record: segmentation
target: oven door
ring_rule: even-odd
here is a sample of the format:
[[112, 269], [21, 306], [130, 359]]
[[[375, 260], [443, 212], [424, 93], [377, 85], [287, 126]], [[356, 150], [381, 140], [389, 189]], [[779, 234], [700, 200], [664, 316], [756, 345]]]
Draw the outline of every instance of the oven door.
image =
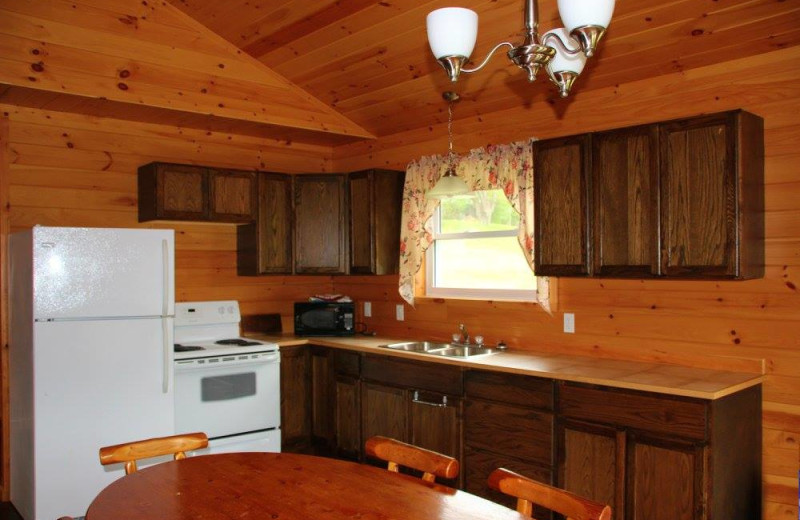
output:
[[206, 433], [210, 439], [280, 427], [280, 369], [278, 352], [263, 353], [179, 360], [175, 362], [175, 426], [177, 432], [188, 432], [201, 431]]

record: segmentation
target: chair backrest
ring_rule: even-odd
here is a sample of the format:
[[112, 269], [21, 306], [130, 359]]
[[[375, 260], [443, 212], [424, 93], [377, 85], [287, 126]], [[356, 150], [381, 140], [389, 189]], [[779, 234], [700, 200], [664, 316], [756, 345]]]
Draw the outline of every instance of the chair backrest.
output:
[[424, 480], [428, 482], [434, 482], [436, 477], [447, 479], [452, 479], [458, 476], [459, 470], [459, 462], [455, 459], [437, 452], [425, 449], [390, 438], [379, 436], [375, 436], [366, 441], [366, 454], [388, 462], [388, 470], [398, 472], [399, 465], [422, 471]]
[[533, 505], [541, 506], [563, 515], [569, 520], [611, 520], [611, 510], [610, 506], [595, 502], [564, 490], [541, 483], [505, 469], [501, 468], [493, 471], [489, 478], [488, 483], [490, 487], [517, 498], [517, 511], [531, 517]]
[[198, 432], [194, 433], [154, 438], [115, 445], [100, 448], [99, 453], [100, 463], [104, 465], [119, 463], [125, 463], [125, 473], [129, 474], [137, 471], [136, 461], [147, 458], [173, 454], [175, 460], [185, 459], [185, 451], [189, 451], [208, 447], [208, 439], [205, 433]]

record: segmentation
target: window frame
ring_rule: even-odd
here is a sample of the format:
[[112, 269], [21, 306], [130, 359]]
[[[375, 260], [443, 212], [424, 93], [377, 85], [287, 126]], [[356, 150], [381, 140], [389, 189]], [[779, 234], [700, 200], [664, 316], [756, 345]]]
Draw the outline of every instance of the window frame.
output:
[[[441, 233], [441, 204], [439, 204], [431, 217], [432, 221], [432, 233], [433, 241], [425, 252], [425, 297], [437, 298], [472, 299], [529, 302], [538, 302], [536, 288], [531, 290], [511, 289], [486, 289], [442, 287], [434, 287], [435, 273], [435, 249], [437, 240], [469, 239], [486, 238], [500, 238], [513, 237], [517, 242], [519, 229], [487, 231], [448, 233]], [[519, 254], [523, 254], [521, 248]]]

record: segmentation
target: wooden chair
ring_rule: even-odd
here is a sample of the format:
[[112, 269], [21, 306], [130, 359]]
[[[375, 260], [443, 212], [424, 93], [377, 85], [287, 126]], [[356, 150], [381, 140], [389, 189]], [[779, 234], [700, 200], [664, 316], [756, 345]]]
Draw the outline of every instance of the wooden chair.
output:
[[611, 510], [610, 506], [595, 502], [563, 490], [533, 480], [503, 468], [494, 470], [489, 477], [488, 482], [490, 487], [517, 498], [517, 511], [527, 516], [532, 516], [533, 505], [538, 505], [563, 515], [569, 520], [611, 520]]
[[437, 452], [421, 448], [391, 438], [376, 436], [366, 440], [366, 451], [368, 455], [388, 462], [388, 471], [398, 472], [399, 464], [423, 472], [422, 479], [428, 482], [435, 482], [436, 477], [447, 479], [452, 479], [458, 476], [459, 470], [459, 462], [455, 459]]
[[100, 448], [99, 453], [100, 463], [104, 465], [119, 463], [125, 463], [125, 473], [129, 474], [137, 471], [137, 460], [165, 455], [173, 454], [175, 460], [185, 459], [185, 451], [200, 449], [208, 447], [208, 438], [204, 432], [193, 433], [148, 439]]

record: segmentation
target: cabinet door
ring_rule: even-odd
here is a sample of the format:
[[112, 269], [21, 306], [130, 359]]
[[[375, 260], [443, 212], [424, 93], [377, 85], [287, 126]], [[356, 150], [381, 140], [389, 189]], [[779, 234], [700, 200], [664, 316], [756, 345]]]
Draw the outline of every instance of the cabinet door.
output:
[[565, 138], [540, 141], [533, 144], [534, 165], [535, 235], [534, 254], [536, 275], [573, 276], [590, 274], [589, 253], [589, 209], [588, 205], [590, 154], [590, 134]]
[[374, 175], [372, 170], [350, 174], [349, 179], [350, 211], [350, 273], [355, 274], [375, 274], [375, 255], [374, 228], [375, 200], [373, 195]]
[[208, 173], [206, 168], [196, 166], [161, 163], [151, 163], [138, 169], [139, 215], [139, 222], [158, 219], [175, 220], [195, 220], [202, 221], [208, 219], [209, 211], [207, 195], [208, 189]]
[[342, 175], [300, 175], [294, 177], [294, 250], [295, 274], [346, 274], [348, 263], [347, 259], [346, 196], [346, 178]]
[[661, 210], [662, 270], [665, 275], [694, 276], [733, 276], [736, 272], [736, 203], [734, 147], [734, 131], [728, 113], [718, 116], [690, 119], [661, 125]]
[[630, 434], [627, 449], [627, 508], [630, 513], [627, 517], [633, 520], [701, 520], [706, 518], [706, 504], [707, 498], [704, 488], [705, 449], [701, 445], [685, 444], [666, 440], [639, 438]]
[[[527, 477], [549, 485], [552, 485], [552, 476], [550, 468], [530, 461], [519, 459], [511, 455], [476, 449], [467, 444], [464, 448], [464, 463], [461, 471], [465, 480], [464, 489], [468, 492], [504, 505], [512, 509], [516, 509], [516, 499], [508, 495], [495, 490], [488, 486], [488, 476], [496, 469], [502, 467], [521, 474]], [[549, 518], [544, 510], [540, 508], [534, 508], [534, 518]]]
[[220, 222], [251, 222], [255, 219], [257, 194], [255, 173], [243, 171], [223, 170], [209, 170], [209, 220]]
[[[409, 416], [410, 422], [410, 444], [435, 451], [455, 458], [463, 463], [461, 446], [462, 430], [462, 399], [438, 393], [421, 390], [413, 390], [410, 395], [411, 399]], [[463, 480], [461, 471], [459, 476], [448, 484], [458, 487]]]
[[360, 390], [358, 378], [350, 376], [337, 375], [335, 387], [336, 400], [335, 409], [336, 453], [340, 457], [359, 460], [362, 447], [360, 423], [361, 419], [360, 410]]
[[595, 134], [592, 136], [593, 240], [593, 274], [599, 276], [630, 277], [647, 277], [659, 274], [657, 190], [658, 129], [657, 124]]
[[289, 174], [259, 173], [257, 178], [258, 200], [257, 217], [254, 224], [239, 226], [237, 230], [237, 270], [239, 275], [292, 274], [292, 202], [291, 198], [292, 180]]
[[355, 274], [397, 274], [399, 265], [399, 243], [404, 173], [400, 171], [380, 170], [368, 170], [349, 174], [350, 226], [350, 273]]
[[282, 451], [293, 452], [307, 452], [310, 444], [311, 430], [311, 415], [310, 410], [311, 402], [310, 359], [308, 347], [303, 346], [281, 348], [281, 362], [280, 366], [281, 376], [281, 415]]
[[559, 426], [558, 443], [559, 441], [558, 463], [559, 487], [580, 495], [611, 506], [614, 520], [621, 520], [625, 519], [624, 504], [625, 489], [624, 474], [625, 452], [625, 435], [623, 431], [603, 426], [571, 421], [563, 421]]
[[312, 392], [311, 418], [312, 422], [312, 442], [325, 453], [333, 447], [334, 441], [335, 380], [334, 376], [332, 351], [324, 347], [311, 346], [311, 370]]
[[408, 443], [408, 403], [405, 389], [372, 383], [362, 383], [362, 430], [364, 442], [375, 435], [380, 435], [397, 439]]

